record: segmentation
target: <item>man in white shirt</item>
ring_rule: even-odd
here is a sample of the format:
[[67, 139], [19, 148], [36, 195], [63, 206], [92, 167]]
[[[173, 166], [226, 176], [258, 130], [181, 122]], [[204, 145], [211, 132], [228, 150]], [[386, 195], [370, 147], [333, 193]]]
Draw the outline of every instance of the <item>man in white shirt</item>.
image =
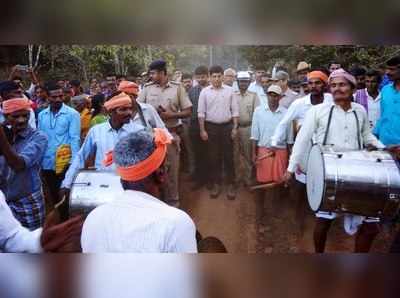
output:
[[376, 70], [369, 70], [366, 74], [365, 82], [366, 86], [366, 90], [368, 105], [367, 111], [371, 129], [372, 130], [374, 129], [377, 122], [380, 117], [381, 95], [379, 91], [379, 86], [382, 80], [380, 73]]
[[48, 215], [43, 228], [41, 228], [31, 231], [23, 227], [13, 215], [11, 210], [7, 204], [3, 193], [0, 190], [0, 252], [25, 253], [55, 252], [68, 251], [72, 252], [69, 248], [70, 248], [76, 245], [70, 242], [77, 238], [79, 239], [83, 222], [81, 217], [75, 217], [65, 222], [60, 224], [56, 214], [52, 212]]
[[[248, 91], [257, 93], [257, 94], [259, 97], [260, 98], [266, 97], [265, 91], [263, 87], [261, 79], [265, 74], [266, 73], [264, 69], [260, 68], [257, 68], [255, 72], [255, 81], [251, 83], [248, 89]], [[266, 104], [266, 99], [265, 102]]]
[[[289, 163], [285, 179], [289, 182], [304, 159], [304, 155], [309, 153], [308, 149], [311, 141], [317, 144], [324, 145], [331, 144], [335, 150], [360, 150], [366, 147], [370, 149], [384, 147], [371, 133], [367, 116], [364, 108], [359, 104], [352, 102], [352, 95], [356, 87], [357, 82], [353, 76], [341, 69], [332, 73], [329, 79], [329, 86], [334, 98], [334, 103], [326, 103], [312, 107], [307, 114], [301, 129], [297, 137]], [[375, 238], [379, 231], [378, 225], [379, 219], [375, 218], [358, 217], [349, 214], [346, 221], [354, 223], [358, 222], [361, 226], [356, 238], [355, 252], [368, 252]], [[318, 211], [317, 216], [317, 220], [314, 232], [314, 243], [316, 252], [324, 252], [327, 235], [332, 222], [338, 215], [334, 213]], [[358, 226], [353, 225], [353, 229], [346, 229], [348, 233], [353, 234], [358, 230]]]
[[[295, 100], [290, 106], [285, 115], [276, 128], [271, 140], [271, 145], [278, 148], [278, 144], [285, 142], [288, 138], [287, 132], [289, 127], [294, 129], [294, 136], [299, 131], [304, 121], [305, 116], [309, 109], [319, 104], [333, 101], [332, 95], [328, 93], [324, 93], [328, 82], [328, 76], [321, 71], [313, 71], [307, 74], [308, 85], [310, 90], [310, 94]], [[296, 178], [293, 186], [295, 190], [294, 194], [297, 200], [296, 207], [296, 221], [298, 222], [299, 232], [299, 236], [302, 236], [304, 229], [306, 211], [308, 207], [306, 205], [307, 199], [305, 181], [306, 183], [306, 175], [304, 174], [305, 164], [307, 163], [307, 159], [301, 163], [301, 171], [297, 171], [295, 174]], [[311, 148], [311, 141], [306, 151], [308, 152]]]
[[168, 205], [158, 199], [162, 185], [165, 181], [165, 171], [164, 163], [167, 151], [167, 147], [171, 142], [171, 137], [165, 129], [154, 129], [153, 135], [146, 131], [130, 134], [119, 141], [116, 145], [113, 154], [108, 154], [105, 163], [116, 163], [118, 173], [121, 177], [121, 182], [124, 192], [116, 194], [117, 198], [113, 202], [105, 204], [93, 210], [88, 216], [84, 223], [81, 240], [83, 253], [101, 253], [108, 252], [119, 253], [123, 252], [132, 253], [197, 253], [196, 228], [190, 217], [183, 211]]

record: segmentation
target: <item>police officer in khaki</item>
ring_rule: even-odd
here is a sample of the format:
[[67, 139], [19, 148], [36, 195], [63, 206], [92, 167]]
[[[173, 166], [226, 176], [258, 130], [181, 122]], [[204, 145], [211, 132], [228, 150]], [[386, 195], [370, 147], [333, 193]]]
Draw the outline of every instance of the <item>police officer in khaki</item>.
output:
[[251, 77], [249, 73], [245, 71], [242, 71], [237, 73], [237, 81], [239, 90], [234, 92], [234, 97], [236, 97], [239, 104], [239, 126], [238, 135], [234, 143], [235, 147], [234, 150], [235, 168], [237, 184], [241, 183], [247, 186], [251, 185], [253, 183], [252, 178], [252, 151], [250, 136], [251, 138], [251, 123], [254, 111], [257, 106], [260, 105], [260, 100], [258, 96], [255, 92], [248, 91], [248, 88], [251, 82]]
[[180, 139], [178, 135], [178, 131], [180, 125], [178, 120], [190, 117], [192, 110], [192, 104], [184, 88], [180, 83], [169, 81], [167, 71], [166, 62], [162, 60], [156, 60], [149, 65], [149, 73], [151, 82], [145, 85], [139, 96], [138, 101], [152, 105], [158, 112], [161, 118], [165, 123], [174, 138], [173, 145], [168, 147], [167, 158], [168, 178], [165, 196], [164, 200], [169, 204], [176, 207], [179, 207], [179, 190], [178, 185], [179, 177], [180, 155]]

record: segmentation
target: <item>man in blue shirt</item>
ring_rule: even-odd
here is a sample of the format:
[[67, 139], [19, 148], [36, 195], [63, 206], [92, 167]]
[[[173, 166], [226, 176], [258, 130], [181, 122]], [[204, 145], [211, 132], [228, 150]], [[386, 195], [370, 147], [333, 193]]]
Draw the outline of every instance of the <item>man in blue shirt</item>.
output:
[[35, 230], [43, 225], [45, 214], [45, 210], [40, 177], [40, 168], [43, 155], [47, 145], [47, 137], [42, 133], [31, 128], [28, 123], [30, 115], [30, 102], [24, 98], [16, 98], [7, 100], [3, 102], [3, 109], [8, 124], [10, 128], [0, 125], [0, 189], [5, 195], [6, 201], [14, 215], [23, 226], [31, 230]]
[[381, 117], [375, 126], [374, 133], [382, 143], [389, 147], [391, 146], [400, 144], [400, 55], [387, 61], [387, 75], [392, 82], [384, 87], [381, 92]]
[[[60, 199], [58, 196], [59, 189], [69, 165], [69, 163], [76, 155], [80, 148], [80, 114], [76, 111], [63, 103], [64, 97], [63, 89], [55, 83], [50, 83], [47, 87], [49, 94], [49, 107], [44, 110], [39, 114], [38, 123], [38, 129], [46, 134], [48, 138], [48, 145], [46, 149], [42, 163], [42, 177], [49, 190], [54, 205]], [[64, 167], [62, 162], [65, 162]]]

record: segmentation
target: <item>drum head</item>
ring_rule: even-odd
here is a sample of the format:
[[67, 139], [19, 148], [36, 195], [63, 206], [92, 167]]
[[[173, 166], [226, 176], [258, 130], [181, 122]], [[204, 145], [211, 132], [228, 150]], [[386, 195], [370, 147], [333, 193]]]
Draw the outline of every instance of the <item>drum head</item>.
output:
[[318, 211], [321, 205], [325, 192], [325, 170], [323, 154], [321, 149], [319, 145], [314, 145], [311, 150], [308, 161], [307, 172], [307, 178], [306, 185], [308, 201], [311, 209], [314, 211]]

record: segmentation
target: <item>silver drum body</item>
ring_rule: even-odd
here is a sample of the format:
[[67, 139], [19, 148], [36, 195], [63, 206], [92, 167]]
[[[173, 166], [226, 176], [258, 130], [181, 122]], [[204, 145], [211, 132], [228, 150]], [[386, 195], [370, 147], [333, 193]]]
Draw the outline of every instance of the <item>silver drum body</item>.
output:
[[309, 205], [313, 211], [327, 211], [331, 212], [356, 214], [365, 216], [391, 218], [395, 217], [399, 211], [400, 195], [400, 170], [395, 161], [389, 153], [384, 151], [371, 151], [373, 152], [362, 151], [335, 152], [331, 148], [314, 145], [311, 150], [308, 162], [307, 171], [307, 194]]
[[71, 216], [78, 213], [83, 214], [87, 214], [95, 208], [103, 204], [114, 201], [123, 191], [120, 180], [120, 177], [113, 172], [83, 170], [78, 173], [72, 185], [70, 194], [69, 207], [69, 215]]

